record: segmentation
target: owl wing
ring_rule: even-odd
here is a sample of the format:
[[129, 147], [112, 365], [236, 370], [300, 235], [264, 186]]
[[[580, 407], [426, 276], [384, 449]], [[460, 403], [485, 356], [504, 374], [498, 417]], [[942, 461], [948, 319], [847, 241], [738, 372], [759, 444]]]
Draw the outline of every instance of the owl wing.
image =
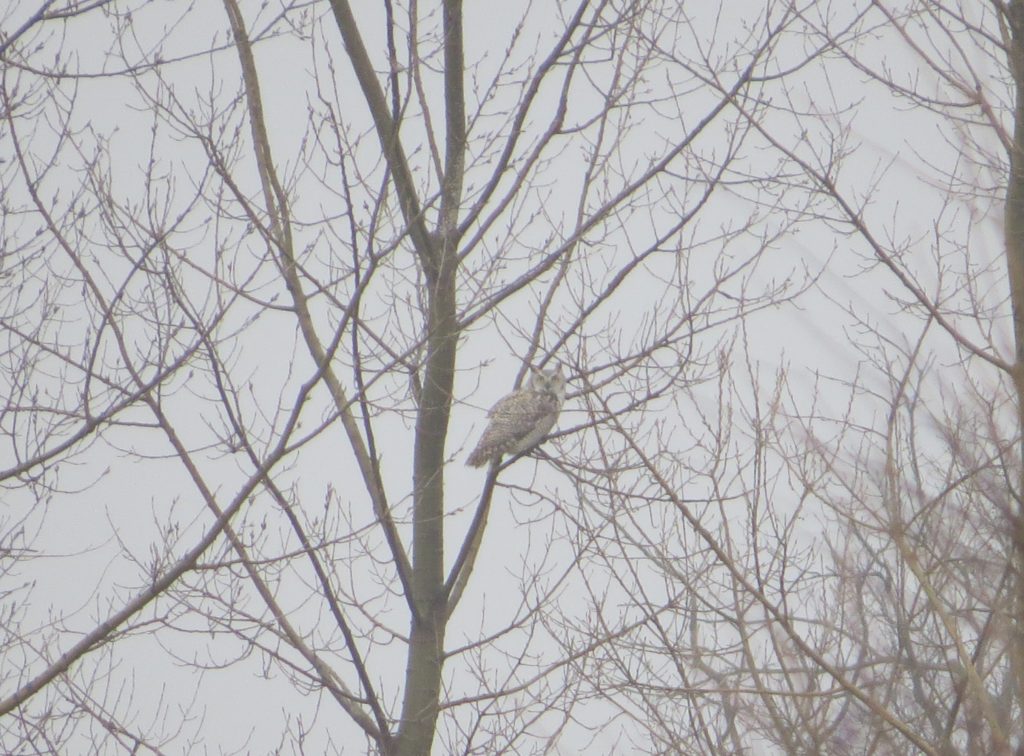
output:
[[517, 391], [511, 393], [500, 399], [488, 410], [487, 416], [492, 418], [500, 415], [513, 414], [521, 414], [522, 410], [517, 405], [523, 404], [524, 391]]
[[491, 419], [469, 461], [472, 466], [480, 466], [493, 457], [514, 449], [518, 442], [526, 438], [535, 431], [539, 423], [558, 409], [557, 399], [539, 393], [520, 391], [508, 395], [497, 402], [487, 414]]

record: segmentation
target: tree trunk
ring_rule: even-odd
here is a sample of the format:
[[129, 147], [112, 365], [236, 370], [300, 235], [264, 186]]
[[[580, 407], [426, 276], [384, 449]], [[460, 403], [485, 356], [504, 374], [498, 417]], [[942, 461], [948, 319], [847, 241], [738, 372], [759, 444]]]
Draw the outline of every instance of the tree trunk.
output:
[[[1021, 460], [1024, 460], [1024, 0], [1012, 0], [1008, 8], [1010, 31], [1009, 61], [1015, 88], [1014, 124], [1005, 212], [1005, 240], [1015, 348], [1013, 377], [1017, 396], [1018, 420]], [[1024, 710], [1024, 503], [1021, 499], [1024, 494], [1024, 464], [1020, 464], [1016, 488], [1017, 498], [1015, 509], [1010, 513], [1014, 534], [1015, 587], [1011, 618], [1013, 651], [1011, 657], [1014, 670], [1019, 707]]]
[[397, 747], [399, 756], [417, 756], [430, 753], [439, 709], [447, 604], [444, 586], [444, 449], [450, 415], [458, 337], [456, 290], [456, 273], [458, 266], [458, 224], [465, 166], [466, 130], [463, 83], [464, 72], [461, 0], [444, 1], [444, 45], [446, 130], [444, 175], [442, 180], [439, 233], [428, 238], [430, 249], [419, 249], [427, 285], [427, 354], [416, 431], [414, 468], [413, 607], [405, 690]]
[[[455, 309], [455, 264], [442, 263], [437, 282], [430, 281], [427, 355], [420, 406], [417, 420], [414, 467], [413, 562], [413, 611], [402, 714], [396, 751], [401, 756], [429, 754], [438, 713], [446, 612], [443, 585], [443, 556], [444, 448], [450, 411], [457, 337]], [[450, 260], [455, 256], [445, 253], [443, 258]]]

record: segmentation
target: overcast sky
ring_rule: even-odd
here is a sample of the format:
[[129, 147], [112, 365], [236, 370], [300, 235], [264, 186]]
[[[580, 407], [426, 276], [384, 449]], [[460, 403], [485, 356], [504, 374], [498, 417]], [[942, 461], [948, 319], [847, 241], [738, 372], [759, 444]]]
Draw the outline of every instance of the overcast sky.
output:
[[[826, 3], [805, 2], [805, 19], [786, 16], [786, 3], [656, 4], [588, 38], [572, 81], [561, 89], [572, 55], [559, 57], [535, 93], [528, 85], [577, 7], [564, 3], [466, 3], [464, 24], [469, 142], [463, 216], [484, 196], [506, 144], [513, 158], [460, 240], [459, 315], [463, 319], [446, 452], [446, 565], [453, 565], [486, 476], [461, 464], [486, 423], [485, 410], [513, 387], [525, 364], [563, 364], [571, 378], [558, 436], [502, 473], [473, 579], [447, 631], [446, 699], [456, 701], [506, 684], [519, 694], [442, 711], [436, 750], [486, 746], [487, 727], [502, 728], [505, 707], [529, 711], [520, 752], [611, 753], [654, 750], [641, 706], [627, 696], [587, 697], [585, 665], [558, 663], [586, 642], [585, 629], [609, 631], [719, 583], [727, 605], [731, 577], [662, 495], [626, 438], [638, 438], [676, 492], [747, 566], [758, 549], [781, 570], [830, 569], [830, 514], [786, 465], [787, 443], [838, 447], [835, 460], [852, 460], [869, 444], [838, 430], [844, 416], [872, 437], [884, 434], [891, 393], [908, 361], [919, 367], [908, 391], [939, 407], [928, 422], [942, 424], [944, 399], [998, 392], [999, 379], [932, 322], [847, 216], [796, 165], [823, 169], [901, 269], [986, 353], [1007, 361], [1013, 355], [1002, 260], [1001, 147], [993, 130], [912, 105], [833, 50], [815, 57]], [[11, 396], [1, 417], [0, 470], [56, 447], [191, 348], [194, 356], [164, 377], [156, 394], [181, 447], [138, 400], [54, 459], [3, 481], [0, 545], [21, 556], [0, 574], [7, 626], [0, 696], [9, 695], [193, 548], [213, 522], [206, 495], [225, 508], [237, 495], [249, 501], [233, 523], [292, 621], [353, 690], [360, 686], [295, 533], [267, 489], [243, 493], [257, 466], [227, 429], [237, 412], [257, 460], [270, 453], [297, 416], [291, 447], [271, 476], [324, 551], [386, 708], [398, 716], [406, 658], [407, 609], [334, 400], [322, 383], [297, 401], [316, 372], [276, 259], [248, 214], [266, 208], [226, 8], [212, 3], [120, 2], [27, 26], [38, 4], [24, 1], [0, 13], [6, 49], [1, 128], [0, 393]], [[327, 3], [241, 3], [254, 48], [266, 123], [315, 325], [326, 344], [366, 278], [359, 305], [365, 333], [340, 338], [334, 361], [349, 396], [369, 398], [354, 414], [361, 434], [368, 426], [401, 537], [410, 539], [416, 393], [410, 367], [422, 359], [424, 280], [397, 210], [378, 136]], [[167, 753], [362, 752], [366, 740], [326, 693], [306, 678], [303, 660], [272, 630], [255, 629], [272, 618], [223, 538], [174, 587], [128, 622], [134, 632], [81, 661], [26, 707], [96, 695], [106, 711]], [[357, 20], [382, 86], [395, 67], [403, 115], [401, 138], [430, 223], [436, 222], [445, 112], [438, 8], [420, 4], [418, 63], [410, 61], [408, 11], [396, 8], [397, 63], [388, 63], [384, 3], [357, 3]], [[860, 62], [941, 99], [955, 96], [896, 34], [869, 14], [854, 50]], [[964, 51], [1004, 126], [1009, 117], [999, 61]], [[731, 646], [736, 630], [677, 619], [680, 636]], [[70, 752], [83, 752], [103, 733], [97, 719], [68, 722]], [[769, 454], [753, 452], [761, 419], [775, 412], [781, 441]], [[556, 712], [554, 688], [580, 684], [583, 691], [567, 722]], [[557, 249], [559, 260], [506, 299], [500, 293]], [[718, 105], [753, 60], [752, 79], [731, 104]], [[9, 728], [4, 747], [28, 753], [24, 730]], [[702, 589], [680, 587], [698, 563], [708, 567]], [[946, 437], [937, 429], [919, 443], [941, 457]], [[831, 29], [843, 30], [855, 11], [832, 8]], [[644, 182], [640, 177], [684, 141], [686, 147]], [[654, 654], [643, 661], [655, 680], [665, 659]], [[521, 123], [513, 117], [528, 95], [535, 99]], [[820, 610], [816, 597], [802, 595], [797, 608]], [[771, 751], [751, 729], [744, 742]], [[812, 421], [836, 435], [805, 433]], [[774, 550], [758, 540], [772, 527]], [[782, 25], [768, 50], [766, 30]], [[599, 418], [620, 411], [620, 426]]]

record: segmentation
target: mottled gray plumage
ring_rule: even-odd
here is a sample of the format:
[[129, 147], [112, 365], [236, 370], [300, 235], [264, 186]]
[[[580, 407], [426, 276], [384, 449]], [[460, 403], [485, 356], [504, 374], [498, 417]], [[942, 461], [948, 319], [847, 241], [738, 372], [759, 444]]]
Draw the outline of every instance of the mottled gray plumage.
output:
[[527, 386], [500, 399], [487, 414], [491, 419], [477, 446], [468, 458], [466, 464], [475, 467], [480, 467], [507, 454], [516, 454], [529, 450], [544, 438], [554, 425], [565, 397], [565, 379], [559, 367], [551, 371], [542, 371], [531, 369], [532, 375]]

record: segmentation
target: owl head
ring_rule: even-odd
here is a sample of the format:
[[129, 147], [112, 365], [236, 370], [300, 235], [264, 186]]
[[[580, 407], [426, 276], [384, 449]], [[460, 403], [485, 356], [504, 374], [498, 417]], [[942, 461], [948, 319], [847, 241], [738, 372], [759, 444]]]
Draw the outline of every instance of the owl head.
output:
[[554, 369], [546, 371], [530, 367], [531, 375], [528, 386], [531, 391], [539, 393], [547, 393], [556, 396], [560, 401], [564, 399], [565, 395], [565, 387], [566, 379], [562, 372], [561, 365], [557, 365]]

